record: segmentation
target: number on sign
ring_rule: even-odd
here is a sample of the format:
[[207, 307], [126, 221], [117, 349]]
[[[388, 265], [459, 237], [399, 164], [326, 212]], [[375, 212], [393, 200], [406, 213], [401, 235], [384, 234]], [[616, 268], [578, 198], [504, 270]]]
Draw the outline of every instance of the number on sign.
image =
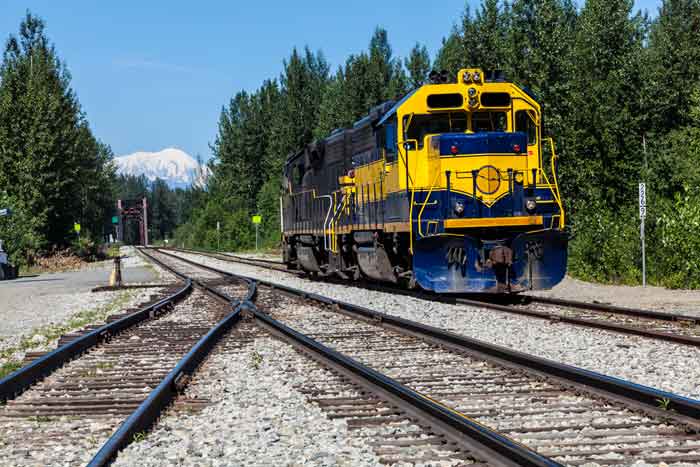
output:
[[645, 183], [639, 183], [639, 212], [640, 218], [645, 218], [646, 216], [646, 187]]

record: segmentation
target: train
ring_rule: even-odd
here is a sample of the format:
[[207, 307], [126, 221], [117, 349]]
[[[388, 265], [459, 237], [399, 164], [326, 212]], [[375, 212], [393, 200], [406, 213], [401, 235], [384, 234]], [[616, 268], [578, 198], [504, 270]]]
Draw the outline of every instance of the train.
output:
[[553, 139], [543, 136], [541, 106], [533, 92], [508, 80], [502, 73], [467, 67], [459, 71], [455, 81], [443, 73], [431, 73], [431, 81], [413, 90], [399, 100], [381, 103], [349, 128], [339, 129], [289, 155], [283, 168], [283, 192], [280, 201], [283, 259], [289, 268], [299, 269], [313, 276], [337, 276], [349, 280], [381, 281], [439, 293], [512, 293], [553, 288], [566, 275], [568, 232], [557, 176], [558, 162]]

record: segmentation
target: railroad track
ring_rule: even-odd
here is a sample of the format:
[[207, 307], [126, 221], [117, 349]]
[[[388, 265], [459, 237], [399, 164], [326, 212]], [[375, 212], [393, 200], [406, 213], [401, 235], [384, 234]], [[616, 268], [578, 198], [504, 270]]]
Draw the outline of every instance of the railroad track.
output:
[[[502, 312], [608, 331], [629, 335], [633, 335], [695, 347], [700, 347], [700, 317], [685, 314], [661, 312], [629, 308], [600, 303], [591, 303], [572, 300], [524, 295], [512, 297], [497, 297], [481, 296], [474, 298], [444, 296], [422, 292], [409, 291], [388, 285], [359, 281], [352, 285], [390, 293], [399, 293], [427, 300], [486, 308]], [[252, 259], [230, 254], [203, 252], [192, 250], [174, 250], [180, 252], [206, 256], [224, 261], [241, 263], [304, 277], [302, 272], [287, 269], [286, 265], [278, 261], [261, 259]], [[329, 278], [321, 278], [332, 283], [345, 283]]]
[[[74, 465], [88, 463], [92, 466], [107, 465], [119, 449], [130, 442], [148, 427], [186, 384], [193, 371], [218, 339], [237, 322], [241, 311], [232, 311], [231, 300], [248, 298], [251, 284], [246, 281], [227, 278], [226, 285], [229, 295], [224, 299], [203, 282], [221, 281], [221, 275], [199, 270], [162, 300], [141, 310], [112, 318], [112, 323], [65, 337], [58, 349], [36, 359], [28, 365], [0, 381], [0, 395], [5, 402], [0, 409], [0, 456], [7, 465]], [[176, 409], [199, 410], [206, 401], [181, 398], [176, 401]], [[192, 291], [193, 280], [202, 286]]]
[[[639, 461], [656, 464], [700, 463], [700, 403], [672, 394], [495, 346], [375, 311], [264, 281], [257, 281], [257, 307], [249, 310], [255, 320], [275, 334], [279, 335], [340, 371], [347, 368], [345, 360], [362, 364], [375, 378], [372, 400], [347, 398], [343, 402], [348, 405], [339, 413], [351, 416], [352, 423], [392, 424], [404, 422], [426, 425], [439, 436], [401, 437], [380, 448], [390, 462], [401, 457], [401, 448], [417, 440], [424, 444], [437, 446], [444, 451], [431, 450], [428, 455], [419, 455], [420, 461], [446, 459], [462, 462], [490, 462], [496, 464], [514, 461], [490, 457], [493, 452], [449, 430], [450, 424], [436, 414], [486, 430], [493, 439], [523, 456], [529, 454], [534, 465], [630, 465]], [[437, 411], [427, 415], [408, 403], [409, 398], [386, 392], [393, 385], [434, 404]], [[229, 274], [165, 252], [174, 261], [197, 265], [225, 275]], [[359, 372], [351, 372], [349, 377], [366, 387], [372, 386], [358, 377]]]

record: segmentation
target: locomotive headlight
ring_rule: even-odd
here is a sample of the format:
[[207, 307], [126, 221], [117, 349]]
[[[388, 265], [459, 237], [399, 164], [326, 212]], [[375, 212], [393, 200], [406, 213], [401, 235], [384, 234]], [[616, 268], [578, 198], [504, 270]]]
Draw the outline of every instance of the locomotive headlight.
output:
[[469, 97], [475, 97], [477, 92], [476, 88], [472, 87], [470, 89], [469, 87], [468, 93]]
[[454, 211], [457, 215], [461, 216], [464, 212], [464, 203], [461, 201], [456, 201], [454, 205]]
[[473, 81], [476, 82], [480, 82], [480, 73], [478, 72], [474, 72], [473, 77]]
[[465, 72], [462, 76], [463, 81], [464, 83], [468, 83], [472, 81], [471, 75], [469, 72]]
[[534, 212], [536, 208], [536, 201], [533, 199], [528, 199], [526, 202], [526, 208], [528, 212]]
[[471, 107], [475, 107], [477, 104], [477, 99], [474, 97], [473, 97], [469, 99], [469, 106]]

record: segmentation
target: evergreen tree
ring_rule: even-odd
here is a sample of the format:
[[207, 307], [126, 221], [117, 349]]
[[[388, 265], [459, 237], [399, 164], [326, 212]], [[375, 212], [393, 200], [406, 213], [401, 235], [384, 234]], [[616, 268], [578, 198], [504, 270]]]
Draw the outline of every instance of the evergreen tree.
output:
[[352, 123], [354, 112], [350, 109], [349, 96], [346, 95], [347, 84], [345, 81], [345, 71], [343, 67], [339, 67], [335, 75], [327, 84], [324, 90], [319, 111], [319, 120], [314, 132], [314, 139], [321, 139], [327, 137], [333, 129], [347, 127]]
[[572, 69], [572, 55], [575, 37], [576, 9], [571, 0], [515, 0], [512, 5], [507, 54], [508, 54], [506, 70], [510, 78], [532, 90], [544, 108], [545, 121], [550, 133], [556, 136], [561, 134], [565, 128], [563, 117], [570, 113], [570, 85]]
[[463, 47], [463, 43], [459, 32], [455, 28], [447, 38], [443, 38], [441, 46], [437, 53], [436, 57], [434, 61], [435, 69], [440, 71], [445, 70], [452, 76], [456, 76], [459, 70], [474, 65], [469, 63]]
[[571, 113], [567, 120], [566, 164], [561, 168], [567, 197], [583, 203], [595, 199], [611, 206], [624, 206], [634, 195], [643, 163], [641, 129], [644, 111], [641, 100], [643, 44], [645, 29], [644, 18], [639, 15], [632, 16], [633, 0], [588, 0], [580, 14], [573, 57]]
[[149, 240], [162, 240], [171, 236], [175, 228], [175, 203], [174, 194], [165, 181], [157, 177], [152, 184], [148, 196], [148, 207], [149, 236]]
[[322, 53], [314, 53], [306, 47], [302, 56], [295, 47], [289, 59], [284, 62], [284, 70], [280, 78], [281, 93], [279, 106], [274, 114], [275, 118], [272, 123], [275, 128], [273, 141], [269, 153], [275, 158], [269, 161], [268, 166], [277, 173], [281, 173], [281, 169], [285, 159], [290, 153], [298, 150], [313, 140], [313, 131], [318, 122], [320, 104], [325, 86], [328, 80], [329, 67]]
[[102, 235], [102, 218], [109, 207], [106, 203], [113, 171], [110, 163], [111, 151], [93, 137], [76, 96], [70, 86], [70, 74], [46, 36], [44, 22], [28, 12], [20, 25], [19, 36], [11, 36], [7, 41], [0, 70], [0, 183], [9, 198], [33, 215], [34, 220], [31, 224], [35, 230], [32, 235], [41, 246], [66, 245], [74, 236], [72, 229], [73, 222], [80, 221]]
[[497, 0], [483, 0], [481, 7], [473, 19], [468, 8], [463, 16], [461, 33], [462, 49], [466, 54], [467, 66], [478, 67], [484, 70], [504, 70], [507, 66], [507, 47], [508, 29], [510, 25], [510, 13], [507, 2], [502, 8]]
[[355, 55], [351, 55], [328, 84], [324, 92], [320, 108], [319, 123], [314, 133], [317, 137], [326, 137], [331, 129], [348, 127], [355, 121], [368, 113], [371, 108], [385, 101], [400, 98], [407, 92], [408, 78], [399, 59], [393, 57], [392, 51], [385, 29], [377, 28], [371, 38], [368, 51]]
[[645, 68], [645, 99], [651, 108], [649, 130], [662, 133], [687, 125], [690, 120], [689, 114], [691, 90], [700, 80], [700, 0], [664, 0], [659, 10], [658, 18], [654, 21], [650, 32], [648, 64]]
[[405, 62], [405, 66], [409, 74], [409, 83], [412, 88], [418, 88], [427, 82], [428, 76], [431, 70], [431, 64], [429, 55], [426, 47], [416, 43]]

